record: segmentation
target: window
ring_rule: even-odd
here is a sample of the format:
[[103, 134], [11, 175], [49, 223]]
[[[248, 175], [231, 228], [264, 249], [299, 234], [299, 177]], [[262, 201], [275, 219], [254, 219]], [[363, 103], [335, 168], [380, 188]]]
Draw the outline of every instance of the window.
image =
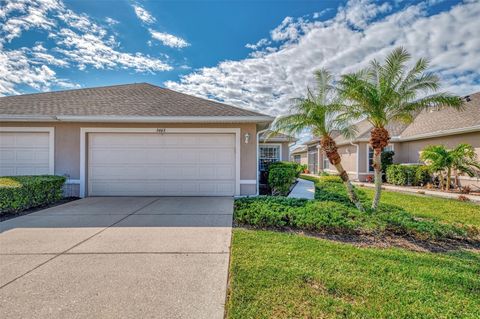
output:
[[[373, 160], [374, 152], [371, 146], [368, 145], [368, 172], [374, 172], [373, 164]], [[393, 151], [393, 145], [387, 145], [389, 146], [385, 147], [383, 151]]]
[[268, 146], [260, 146], [259, 151], [259, 170], [262, 171], [266, 171], [268, 167], [269, 164], [275, 162], [280, 161], [280, 145], [270, 145]]
[[293, 159], [294, 161], [295, 162], [300, 164], [301, 162], [301, 155], [294, 155]]
[[330, 167], [330, 163], [327, 156], [325, 154], [323, 157], [323, 170], [331, 168]]

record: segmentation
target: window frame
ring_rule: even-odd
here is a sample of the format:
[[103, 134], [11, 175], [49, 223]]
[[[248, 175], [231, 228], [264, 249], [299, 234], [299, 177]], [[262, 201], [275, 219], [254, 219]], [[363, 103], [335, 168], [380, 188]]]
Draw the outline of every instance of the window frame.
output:
[[[367, 144], [366, 159], [366, 165], [367, 165], [366, 169], [367, 173], [374, 173], [374, 169], [370, 170], [371, 166], [372, 167], [370, 164], [370, 159], [372, 162], [372, 166], [373, 164], [373, 149], [370, 144]], [[386, 147], [382, 150], [385, 151], [389, 150], [394, 151], [394, 144], [388, 144], [387, 147]], [[370, 152], [372, 152], [372, 157], [370, 157]]]
[[[258, 158], [258, 162], [259, 172], [266, 171], [265, 164], [261, 161], [266, 160], [270, 160], [269, 164], [272, 163], [277, 162], [282, 160], [282, 145], [277, 143], [268, 143], [266, 144], [260, 144], [258, 150], [259, 154]], [[276, 158], [268, 157], [267, 158], [263, 157], [262, 156], [262, 148], [273, 148], [277, 149], [277, 154]]]

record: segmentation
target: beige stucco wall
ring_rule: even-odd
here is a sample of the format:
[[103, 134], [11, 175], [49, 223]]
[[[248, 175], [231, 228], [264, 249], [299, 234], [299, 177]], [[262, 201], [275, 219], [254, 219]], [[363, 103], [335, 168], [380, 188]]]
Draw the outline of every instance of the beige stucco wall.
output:
[[[40, 123], [34, 122], [23, 123], [19, 122], [0, 122], [0, 126], [8, 127], [54, 127], [55, 131], [55, 156], [54, 163], [56, 175], [68, 175], [70, 179], [80, 179], [80, 128], [95, 127], [128, 128], [232, 128], [241, 128], [240, 167], [240, 180], [255, 180], [257, 176], [256, 169], [256, 124], [192, 124], [126, 123], [75, 123], [53, 122]], [[252, 195], [256, 193], [256, 185], [241, 185], [241, 195]], [[250, 133], [250, 141], [245, 145], [243, 137], [246, 133]], [[286, 154], [288, 160], [288, 145]]]
[[[395, 152], [396, 154], [395, 163], [417, 163], [421, 162], [419, 158], [420, 157], [420, 153], [427, 145], [444, 145], [448, 148], [453, 148], [462, 143], [471, 144], [474, 148], [478, 158], [480, 161], [480, 132], [475, 132], [471, 133], [468, 133], [448, 136], [426, 139], [404, 142], [395, 144]], [[460, 176], [459, 180], [461, 185], [464, 186], [471, 185], [480, 186], [480, 179], [476, 178], [471, 178], [467, 176]]]
[[466, 143], [471, 145], [476, 149], [477, 156], [480, 160], [480, 132], [475, 132], [473, 133], [461, 134], [449, 136], [426, 139], [404, 142], [400, 143], [396, 143], [395, 148], [395, 153], [397, 153], [397, 144], [399, 144], [398, 156], [398, 162], [405, 163], [418, 163], [419, 161], [420, 152], [428, 145], [444, 145], [448, 148], [452, 148], [456, 147], [459, 143]]

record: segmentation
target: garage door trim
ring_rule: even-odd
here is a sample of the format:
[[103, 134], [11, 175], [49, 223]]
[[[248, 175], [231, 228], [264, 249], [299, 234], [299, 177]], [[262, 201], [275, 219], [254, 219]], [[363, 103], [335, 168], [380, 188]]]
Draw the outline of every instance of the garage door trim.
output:
[[180, 133], [228, 133], [235, 134], [235, 194], [236, 196], [240, 195], [240, 140], [241, 128], [164, 128], [158, 127], [160, 128], [81, 128], [80, 131], [80, 197], [85, 197], [87, 188], [86, 181], [87, 168], [86, 166], [88, 151], [86, 148], [87, 134], [90, 133], [155, 133], [159, 134]]
[[54, 164], [55, 144], [54, 127], [0, 127], [0, 132], [13, 132], [26, 133], [45, 132], [49, 133], [49, 174], [54, 176]]

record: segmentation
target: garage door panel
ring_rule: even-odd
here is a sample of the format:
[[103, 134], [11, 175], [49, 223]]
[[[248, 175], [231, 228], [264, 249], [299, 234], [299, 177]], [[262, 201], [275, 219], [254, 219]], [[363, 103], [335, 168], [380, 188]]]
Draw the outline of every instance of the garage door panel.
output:
[[18, 175], [41, 175], [50, 173], [50, 141], [48, 132], [0, 132], [0, 175], [3, 176], [9, 175], [13, 176]]
[[130, 180], [150, 180], [159, 179], [172, 180], [179, 179], [183, 180], [198, 179], [207, 181], [210, 180], [231, 180], [235, 179], [235, 170], [231, 166], [211, 165], [205, 165], [201, 167], [187, 167], [180, 165], [170, 164], [159, 167], [160, 166], [131, 166], [127, 167], [123, 166], [95, 166], [90, 171], [90, 176], [94, 176], [94, 178], [90, 178], [92, 182], [105, 180], [107, 179], [111, 181], [122, 180], [127, 182]]
[[234, 193], [235, 187], [233, 182], [224, 183], [210, 182], [205, 182], [201, 183], [190, 180], [188, 184], [183, 181], [170, 181], [166, 183], [162, 181], [129, 181], [129, 183], [112, 183], [108, 181], [98, 182], [94, 183], [90, 188], [90, 192], [96, 196], [181, 196], [211, 196], [215, 193], [215, 196], [230, 196]]
[[186, 196], [231, 195], [235, 193], [235, 134], [162, 134], [146, 133], [138, 134], [116, 133], [90, 133], [89, 138], [88, 175], [89, 195], [93, 196], [112, 195], [124, 196], [131, 195], [156, 196], [182, 195]]

